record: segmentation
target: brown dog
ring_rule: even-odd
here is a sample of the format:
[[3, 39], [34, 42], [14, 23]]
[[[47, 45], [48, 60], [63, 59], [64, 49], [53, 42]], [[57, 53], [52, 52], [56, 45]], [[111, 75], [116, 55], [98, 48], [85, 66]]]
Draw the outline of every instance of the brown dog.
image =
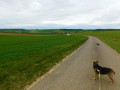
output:
[[109, 79], [110, 77], [111, 83], [112, 85], [114, 82], [113, 75], [114, 77], [115, 73], [111, 68], [101, 67], [102, 66], [98, 65], [98, 61], [93, 60], [93, 67], [95, 74], [94, 80], [95, 78], [95, 81], [98, 77], [100, 71], [100, 74], [104, 75], [108, 75]]

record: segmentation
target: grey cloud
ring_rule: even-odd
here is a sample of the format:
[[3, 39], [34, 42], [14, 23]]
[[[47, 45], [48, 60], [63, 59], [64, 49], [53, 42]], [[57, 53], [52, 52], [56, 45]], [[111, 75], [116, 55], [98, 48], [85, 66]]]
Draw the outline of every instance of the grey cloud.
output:
[[[28, 27], [26, 28], [33, 27], [46, 27], [48, 26], [52, 28], [53, 27], [70, 27], [72, 28], [73, 26], [75, 29], [75, 25], [77, 28], [79, 24], [80, 27], [87, 27], [87, 26], [92, 28], [96, 27], [95, 28], [100, 26], [101, 27], [105, 27], [112, 22], [116, 22], [111, 25], [113, 27], [117, 25], [119, 25], [115, 23], [120, 23], [119, 16], [120, 16], [119, 9], [120, 11], [119, 5], [120, 7], [120, 1], [118, 0], [1, 0], [0, 3], [0, 28], [7, 27]], [[100, 25], [103, 24], [102, 26]], [[69, 26], [70, 25], [72, 26]]]

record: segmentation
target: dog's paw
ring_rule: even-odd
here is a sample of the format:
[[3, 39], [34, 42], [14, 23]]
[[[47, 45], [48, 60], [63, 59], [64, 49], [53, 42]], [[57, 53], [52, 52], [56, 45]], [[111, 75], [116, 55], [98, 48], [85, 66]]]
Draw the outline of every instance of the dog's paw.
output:
[[114, 81], [110, 81], [110, 84], [113, 85], [114, 83]]
[[96, 80], [96, 78], [91, 78], [94, 80]]
[[115, 83], [111, 82], [109, 83], [112, 85]]

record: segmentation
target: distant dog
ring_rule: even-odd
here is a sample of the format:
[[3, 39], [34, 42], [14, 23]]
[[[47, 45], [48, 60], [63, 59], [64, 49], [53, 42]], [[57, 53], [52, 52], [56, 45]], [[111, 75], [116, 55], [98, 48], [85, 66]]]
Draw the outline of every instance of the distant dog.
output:
[[95, 44], [99, 45], [101, 44], [97, 43]]
[[100, 74], [104, 75], [108, 75], [109, 79], [110, 77], [111, 83], [112, 85], [114, 82], [113, 75], [114, 77], [115, 73], [111, 68], [101, 67], [102, 66], [98, 65], [98, 61], [93, 60], [92, 63], [93, 61], [93, 67], [95, 74], [94, 80], [95, 78], [95, 81], [98, 77], [99, 73], [100, 70]]

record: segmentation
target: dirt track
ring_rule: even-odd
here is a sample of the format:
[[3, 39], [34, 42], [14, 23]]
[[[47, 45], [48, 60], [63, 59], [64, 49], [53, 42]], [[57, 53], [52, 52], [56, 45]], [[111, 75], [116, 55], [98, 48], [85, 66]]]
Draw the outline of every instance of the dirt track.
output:
[[0, 31], [0, 35], [4, 35], [13, 36], [46, 36], [48, 35], [43, 35], [31, 34], [23, 34], [11, 33], [1, 33]]
[[[88, 41], [80, 48], [74, 53], [67, 58], [60, 66], [51, 73], [49, 74], [34, 85], [30, 86], [32, 87], [28, 89], [31, 90], [99, 90], [99, 82], [97, 79], [96, 81], [92, 79], [94, 75], [93, 69], [92, 66], [92, 60], [98, 60], [100, 65], [112, 68], [116, 73], [115, 78], [114, 76], [115, 82], [115, 84], [114, 85], [110, 85], [109, 78], [106, 76], [101, 76], [101, 90], [120, 90], [120, 55], [117, 53], [112, 49], [108, 46], [99, 40], [93, 37], [90, 37]], [[100, 44], [101, 45], [96, 45], [96, 42]]]

